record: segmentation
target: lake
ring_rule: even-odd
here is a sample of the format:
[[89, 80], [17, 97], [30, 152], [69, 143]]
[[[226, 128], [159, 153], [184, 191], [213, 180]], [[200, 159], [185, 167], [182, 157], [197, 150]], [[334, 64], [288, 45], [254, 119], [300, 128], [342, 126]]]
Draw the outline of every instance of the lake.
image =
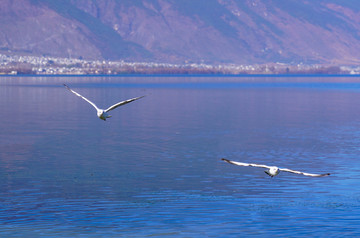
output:
[[[0, 77], [0, 180], [0, 237], [250, 237], [353, 237], [360, 236], [360, 80], [356, 77], [149, 77]], [[221, 158], [244, 162], [259, 163], [315, 173], [331, 173], [329, 177], [314, 178], [283, 172], [273, 178], [265, 174], [262, 168], [241, 167], [222, 162]], [[146, 97], [111, 111], [112, 118], [105, 121], [100, 120], [92, 106], [63, 87], [63, 82], [104, 109], [124, 99], [145, 95]]]

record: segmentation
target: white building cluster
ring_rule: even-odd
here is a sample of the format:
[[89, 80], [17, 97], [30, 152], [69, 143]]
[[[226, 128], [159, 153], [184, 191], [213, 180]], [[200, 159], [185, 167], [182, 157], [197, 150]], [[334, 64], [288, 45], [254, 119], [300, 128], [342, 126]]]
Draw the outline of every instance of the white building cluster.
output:
[[190, 63], [178, 64], [151, 62], [134, 62], [116, 61], [94, 60], [87, 60], [68, 58], [43, 57], [29, 56], [12, 56], [0, 54], [0, 74], [25, 74], [48, 75], [68, 75], [103, 74], [107, 75], [118, 74], [228, 74], [232, 75], [243, 74], [299, 74], [303, 73], [326, 74], [360, 74], [360, 67], [348, 66], [315, 65], [274, 63], [266, 64], [247, 65], [225, 64], [213, 65], [201, 63]]

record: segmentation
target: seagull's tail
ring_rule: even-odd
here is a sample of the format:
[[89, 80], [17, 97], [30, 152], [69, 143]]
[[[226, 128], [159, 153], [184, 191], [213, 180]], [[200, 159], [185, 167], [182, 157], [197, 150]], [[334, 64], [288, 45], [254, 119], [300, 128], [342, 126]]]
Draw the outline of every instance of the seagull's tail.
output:
[[270, 172], [266, 170], [265, 172], [264, 170], [265, 173], [271, 177], [275, 177], [269, 173]]

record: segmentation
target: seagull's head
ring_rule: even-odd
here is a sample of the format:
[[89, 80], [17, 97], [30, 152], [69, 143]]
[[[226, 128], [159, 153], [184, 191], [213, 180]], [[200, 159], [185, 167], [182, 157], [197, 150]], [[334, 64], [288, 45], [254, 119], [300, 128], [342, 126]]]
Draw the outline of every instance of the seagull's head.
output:
[[104, 110], [101, 109], [97, 111], [97, 116], [101, 119], [105, 121], [106, 121], [106, 119], [111, 117], [111, 115], [110, 115]]
[[97, 111], [97, 115], [100, 119], [105, 120], [106, 120], [106, 112], [103, 110], [101, 109]]
[[278, 167], [274, 166], [273, 166], [268, 169], [270, 170], [265, 171], [265, 173], [272, 177], [273, 177], [279, 174], [280, 171]]

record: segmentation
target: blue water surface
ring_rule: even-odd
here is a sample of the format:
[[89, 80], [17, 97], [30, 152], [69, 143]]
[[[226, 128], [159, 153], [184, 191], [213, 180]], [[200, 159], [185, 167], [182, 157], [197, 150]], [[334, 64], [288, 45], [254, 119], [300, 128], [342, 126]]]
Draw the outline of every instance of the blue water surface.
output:
[[[0, 237], [281, 237], [360, 237], [360, 189], [359, 185], [360, 165], [360, 79], [355, 77], [253, 77], [102, 77], [0, 77]], [[222, 157], [237, 161], [275, 165], [312, 173], [331, 173], [329, 177], [313, 178], [284, 172], [273, 178], [266, 175], [261, 168], [240, 167], [221, 162]], [[63, 82], [103, 108], [125, 99], [145, 95], [143, 99], [131, 103], [110, 112], [113, 117], [105, 122], [97, 118], [93, 106], [63, 88]]]

